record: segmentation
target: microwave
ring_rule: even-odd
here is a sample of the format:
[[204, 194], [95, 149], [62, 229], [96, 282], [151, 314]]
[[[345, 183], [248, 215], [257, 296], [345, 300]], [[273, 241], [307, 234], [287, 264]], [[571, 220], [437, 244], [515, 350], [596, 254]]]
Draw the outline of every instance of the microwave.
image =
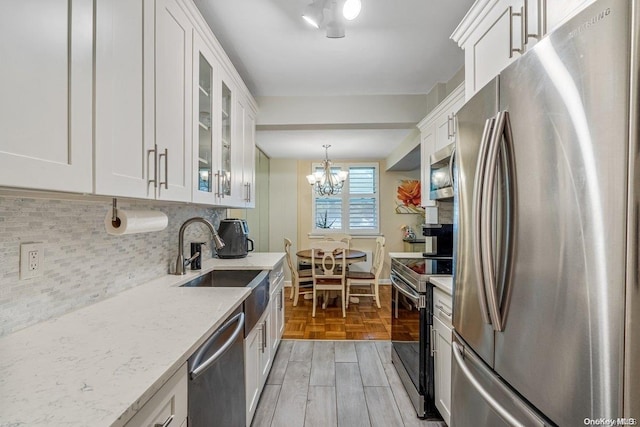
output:
[[430, 185], [429, 194], [431, 200], [439, 200], [452, 198], [454, 194], [453, 187], [454, 167], [453, 162], [455, 151], [455, 143], [452, 143], [430, 155]]

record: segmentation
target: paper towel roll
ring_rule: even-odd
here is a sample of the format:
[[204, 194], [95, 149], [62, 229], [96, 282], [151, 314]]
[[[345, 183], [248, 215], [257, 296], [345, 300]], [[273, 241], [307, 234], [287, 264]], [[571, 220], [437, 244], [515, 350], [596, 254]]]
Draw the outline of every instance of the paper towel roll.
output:
[[168, 218], [164, 212], [148, 210], [128, 211], [117, 208], [117, 216], [119, 223], [112, 223], [112, 212], [110, 209], [106, 214], [104, 222], [107, 233], [113, 235], [122, 235], [149, 232], [160, 231], [166, 228], [168, 224]]

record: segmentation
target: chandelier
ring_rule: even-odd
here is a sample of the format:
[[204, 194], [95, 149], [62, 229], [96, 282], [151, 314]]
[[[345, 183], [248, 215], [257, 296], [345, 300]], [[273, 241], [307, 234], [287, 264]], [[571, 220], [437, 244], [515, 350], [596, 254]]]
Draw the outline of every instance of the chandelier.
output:
[[322, 145], [325, 149], [325, 158], [322, 162], [322, 170], [306, 176], [307, 179], [310, 185], [314, 187], [315, 192], [320, 196], [327, 196], [339, 194], [349, 173], [349, 172], [340, 170], [336, 172], [331, 171], [331, 162], [328, 157], [328, 148], [332, 145]]

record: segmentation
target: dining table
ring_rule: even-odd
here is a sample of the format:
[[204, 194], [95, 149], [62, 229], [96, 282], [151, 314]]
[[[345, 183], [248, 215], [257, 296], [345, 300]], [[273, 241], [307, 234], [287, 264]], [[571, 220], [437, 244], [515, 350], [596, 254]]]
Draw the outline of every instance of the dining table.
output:
[[[346, 262], [349, 264], [357, 262], [362, 262], [366, 261], [366, 252], [354, 249], [348, 249], [334, 255], [337, 260], [341, 260], [346, 253]], [[312, 249], [303, 249], [296, 252], [297, 257], [301, 260], [306, 261], [310, 261], [312, 257], [311, 253]], [[317, 258], [321, 258], [320, 254], [316, 253]]]

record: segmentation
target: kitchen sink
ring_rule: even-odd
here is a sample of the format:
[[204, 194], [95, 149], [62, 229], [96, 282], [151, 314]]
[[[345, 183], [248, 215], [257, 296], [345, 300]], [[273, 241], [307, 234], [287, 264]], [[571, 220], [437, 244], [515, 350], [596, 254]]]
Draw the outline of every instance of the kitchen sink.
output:
[[269, 300], [269, 270], [213, 270], [180, 286], [183, 287], [246, 287], [251, 289], [251, 292], [243, 303], [243, 308], [245, 315], [245, 322], [244, 326], [245, 334], [245, 338], [255, 326], [268, 306]]
[[213, 270], [184, 284], [180, 287], [243, 287], [250, 286], [250, 283], [263, 272], [260, 270]]

